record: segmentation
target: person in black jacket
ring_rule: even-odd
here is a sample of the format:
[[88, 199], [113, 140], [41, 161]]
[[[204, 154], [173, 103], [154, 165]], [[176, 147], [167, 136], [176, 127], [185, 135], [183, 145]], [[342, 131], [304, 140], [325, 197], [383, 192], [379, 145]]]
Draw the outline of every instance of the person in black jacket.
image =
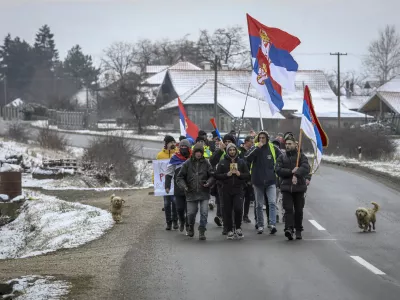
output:
[[289, 135], [285, 137], [286, 143], [286, 152], [279, 157], [278, 156], [276, 167], [276, 172], [281, 179], [281, 189], [283, 200], [283, 205], [285, 212], [285, 235], [289, 240], [293, 240], [293, 231], [296, 230], [296, 239], [302, 239], [301, 233], [303, 229], [302, 223], [303, 219], [303, 210], [305, 202], [304, 195], [307, 189], [306, 177], [310, 172], [310, 166], [307, 158], [304, 154], [300, 152], [300, 158], [298, 168], [297, 163], [298, 152], [295, 139], [293, 135]]
[[171, 158], [166, 170], [165, 187], [166, 194], [170, 194], [172, 178], [174, 178], [174, 194], [176, 202], [176, 208], [180, 224], [179, 229], [182, 233], [185, 227], [188, 232], [188, 224], [186, 214], [187, 212], [185, 191], [180, 188], [177, 184], [177, 176], [183, 164], [186, 160], [190, 158], [191, 154], [191, 146], [189, 141], [185, 139], [181, 139], [179, 145], [179, 152], [175, 153]]
[[185, 191], [187, 206], [187, 217], [189, 226], [188, 231], [188, 237], [194, 237], [194, 225], [199, 205], [200, 207], [200, 212], [199, 239], [204, 241], [206, 238], [205, 234], [208, 216], [208, 202], [210, 198], [210, 188], [214, 181], [214, 173], [211, 165], [208, 160], [204, 158], [204, 149], [202, 144], [199, 143], [194, 146], [192, 156], [182, 166], [177, 176], [176, 182], [179, 187]]
[[225, 227], [228, 233], [227, 235], [227, 239], [233, 239], [234, 237], [232, 215], [232, 208], [234, 212], [235, 232], [238, 238], [243, 238], [243, 233], [241, 228], [243, 213], [243, 205], [244, 187], [246, 183], [250, 178], [250, 174], [246, 162], [238, 157], [238, 150], [235, 144], [232, 143], [227, 145], [226, 149], [226, 153], [223, 160], [218, 164], [215, 176], [217, 180], [220, 180], [222, 187], [222, 191], [224, 207], [224, 221]]

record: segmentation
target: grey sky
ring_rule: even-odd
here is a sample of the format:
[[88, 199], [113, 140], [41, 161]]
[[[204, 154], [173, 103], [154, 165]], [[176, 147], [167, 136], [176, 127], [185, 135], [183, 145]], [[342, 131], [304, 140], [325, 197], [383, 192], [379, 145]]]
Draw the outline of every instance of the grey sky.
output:
[[92, 55], [96, 61], [100, 60], [103, 49], [115, 41], [134, 41], [140, 38], [156, 39], [161, 38], [179, 38], [188, 33], [196, 40], [200, 28], [212, 30], [216, 28], [239, 24], [244, 26], [247, 32], [247, 27], [245, 14], [248, 13], [266, 25], [280, 28], [299, 37], [302, 43], [293, 53], [301, 69], [323, 69], [328, 70], [336, 68], [336, 57], [329, 56], [329, 52], [348, 52], [350, 56], [342, 58], [342, 69], [347, 70], [354, 69], [361, 72], [361, 61], [370, 41], [377, 36], [377, 32], [387, 24], [394, 24], [400, 33], [399, 0], [230, 0], [110, 0], [29, 0], [19, 0], [9, 1], [1, 0], [0, 21], [0, 37], [2, 38], [9, 32], [14, 36], [19, 36], [32, 43], [38, 27], [47, 23], [55, 35], [56, 44], [62, 58], [74, 44], [81, 44], [85, 53]]

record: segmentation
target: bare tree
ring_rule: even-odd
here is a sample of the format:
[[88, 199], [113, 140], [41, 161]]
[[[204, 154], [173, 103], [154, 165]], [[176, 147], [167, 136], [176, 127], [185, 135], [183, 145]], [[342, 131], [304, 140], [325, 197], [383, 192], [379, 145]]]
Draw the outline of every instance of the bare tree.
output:
[[379, 77], [382, 83], [384, 83], [391, 79], [400, 69], [400, 37], [396, 30], [395, 25], [387, 25], [384, 30], [379, 32], [379, 37], [375, 40], [370, 43], [368, 50], [368, 55], [364, 62], [365, 67], [369, 70], [370, 73]]
[[[363, 82], [367, 76], [363, 75], [357, 74], [357, 72], [353, 70], [349, 71], [340, 73], [340, 89], [345, 88], [346, 88], [346, 82], [348, 82], [354, 86], [359, 86], [361, 89], [363, 86]], [[336, 70], [332, 70], [334, 71], [326, 72], [325, 75], [330, 86], [334, 93], [337, 95], [337, 82], [338, 74]]]
[[134, 45], [125, 43], [115, 43], [105, 50], [105, 55], [102, 60], [103, 66], [103, 70], [108, 76], [103, 98], [107, 98], [112, 103], [118, 103], [120, 108], [128, 110], [136, 122], [139, 134], [143, 132], [143, 126], [146, 113], [153, 110], [151, 95], [140, 85], [144, 78], [143, 73], [141, 73], [143, 60], [138, 59], [142, 54]]
[[233, 65], [235, 64], [235, 59], [239, 56], [246, 52], [243, 39], [244, 33], [243, 27], [237, 25], [232, 27], [225, 28], [221, 28], [214, 31], [212, 35], [206, 30], [201, 30], [199, 39], [197, 45], [199, 53], [200, 58], [203, 60], [209, 61], [214, 63], [215, 56], [218, 56], [220, 60], [219, 64], [223, 63]]

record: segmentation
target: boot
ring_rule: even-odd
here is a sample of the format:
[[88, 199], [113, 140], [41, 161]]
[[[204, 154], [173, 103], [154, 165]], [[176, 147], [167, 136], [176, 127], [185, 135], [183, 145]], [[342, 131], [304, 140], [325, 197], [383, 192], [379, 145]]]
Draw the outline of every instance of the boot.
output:
[[170, 231], [172, 228], [172, 222], [168, 222], [166, 228], [166, 230]]
[[190, 225], [189, 224], [188, 229], [187, 233], [188, 231], [188, 236], [191, 237], [195, 236], [194, 235], [194, 227]]
[[302, 236], [301, 231], [296, 230], [295, 235], [297, 240], [301, 240], [302, 238]]
[[180, 224], [179, 228], [180, 232], [183, 232], [185, 228], [185, 223], [183, 220], [181, 223], [180, 221]]
[[203, 228], [199, 228], [199, 240], [206, 240], [205, 231], [205, 229]]
[[173, 222], [173, 229], [176, 230], [179, 228], [178, 221], [176, 220], [174, 221]]

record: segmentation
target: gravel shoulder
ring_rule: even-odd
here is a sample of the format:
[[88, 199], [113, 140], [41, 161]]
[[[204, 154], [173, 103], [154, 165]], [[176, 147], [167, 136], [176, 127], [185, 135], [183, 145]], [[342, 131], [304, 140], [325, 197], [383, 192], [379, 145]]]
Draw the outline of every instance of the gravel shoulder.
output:
[[[150, 189], [144, 190], [135, 190], [115, 191], [116, 195], [121, 196], [126, 200], [123, 215], [123, 222], [116, 225], [104, 235], [96, 240], [77, 248], [62, 250], [45, 255], [29, 258], [4, 260], [0, 261], [0, 282], [25, 275], [48, 275], [71, 282], [73, 286], [67, 299], [113, 299], [113, 292], [118, 289], [118, 282], [121, 266], [127, 253], [143, 247], [142, 241], [148, 237], [150, 231], [154, 230], [154, 223], [158, 223], [162, 217], [161, 209], [162, 205], [160, 199], [148, 195]], [[42, 193], [56, 196], [63, 200], [82, 203], [108, 210], [109, 206], [111, 191], [104, 192], [71, 190], [65, 191], [49, 191], [41, 190]], [[147, 272], [144, 267], [137, 271]]]

